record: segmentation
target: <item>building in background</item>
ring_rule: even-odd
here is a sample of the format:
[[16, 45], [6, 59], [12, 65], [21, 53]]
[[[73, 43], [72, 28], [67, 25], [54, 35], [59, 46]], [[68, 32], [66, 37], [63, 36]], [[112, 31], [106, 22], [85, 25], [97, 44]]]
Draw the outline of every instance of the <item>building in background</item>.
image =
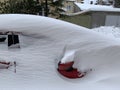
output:
[[80, 11], [77, 12], [82, 12], [77, 14], [77, 15], [81, 14], [85, 14], [89, 15], [89, 22], [88, 20], [89, 24], [89, 28], [93, 28], [103, 26], [113, 26], [120, 27], [120, 8], [116, 8], [112, 6], [104, 5], [105, 6], [101, 5], [93, 5], [89, 4], [89, 5], [77, 3], [75, 3], [77, 7], [78, 6], [80, 10]]
[[[65, 11], [66, 14], [75, 13], [79, 10], [80, 9], [76, 7], [75, 3], [78, 3], [88, 5], [88, 4], [91, 5], [103, 5], [107, 6], [114, 5], [114, 0], [64, 0], [63, 3], [64, 6], [63, 7]], [[78, 10], [76, 10], [77, 8]], [[86, 6], [86, 8], [87, 8], [87, 7]]]

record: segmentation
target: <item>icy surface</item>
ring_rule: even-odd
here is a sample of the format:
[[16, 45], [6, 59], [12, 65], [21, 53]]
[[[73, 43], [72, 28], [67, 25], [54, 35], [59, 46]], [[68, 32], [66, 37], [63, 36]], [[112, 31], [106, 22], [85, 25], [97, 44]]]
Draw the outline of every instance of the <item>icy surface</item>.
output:
[[[110, 34], [113, 36], [108, 35], [106, 35], [102, 28], [99, 28], [95, 30], [89, 30], [89, 29], [72, 24], [58, 20], [39, 16], [25, 15], [21, 15], [15, 14], [17, 15], [8, 14], [10, 15], [0, 15], [0, 31], [15, 31], [23, 33], [19, 35], [20, 39], [20, 49], [8, 49], [7, 45], [7, 41], [4, 41], [6, 42], [0, 44], [0, 59], [2, 60], [11, 61], [15, 61], [17, 62], [16, 73], [14, 73], [14, 67], [9, 68], [8, 70], [6, 69], [0, 70], [0, 89], [3, 90], [59, 90], [81, 90], [79, 89], [86, 90], [119, 90], [120, 86], [119, 87], [120, 79], [120, 70], [119, 72], [120, 64], [120, 41], [114, 37], [114, 32], [110, 30]], [[62, 55], [65, 46], [66, 48], [64, 57], [64, 62], [68, 61], [70, 56], [73, 55], [72, 57], [75, 62], [74, 67], [76, 67], [80, 70], [84, 71], [87, 70], [92, 69], [92, 71], [87, 73], [88, 74], [84, 77], [79, 79], [68, 79], [62, 76], [57, 72], [56, 67], [57, 66], [56, 59], [57, 59]], [[115, 29], [113, 27], [109, 27], [111, 29]], [[117, 33], [117, 38], [120, 38], [119, 37]], [[108, 27], [104, 27], [104, 28], [108, 28]]]

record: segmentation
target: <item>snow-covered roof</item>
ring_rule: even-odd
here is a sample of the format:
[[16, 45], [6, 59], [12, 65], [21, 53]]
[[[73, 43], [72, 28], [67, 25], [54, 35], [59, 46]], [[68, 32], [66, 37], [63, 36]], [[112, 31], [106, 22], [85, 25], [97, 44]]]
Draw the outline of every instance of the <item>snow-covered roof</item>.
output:
[[75, 2], [76, 5], [82, 10], [96, 11], [100, 11], [113, 12], [120, 12], [120, 8], [115, 8], [112, 6], [99, 5], [95, 5], [85, 4], [77, 3]]

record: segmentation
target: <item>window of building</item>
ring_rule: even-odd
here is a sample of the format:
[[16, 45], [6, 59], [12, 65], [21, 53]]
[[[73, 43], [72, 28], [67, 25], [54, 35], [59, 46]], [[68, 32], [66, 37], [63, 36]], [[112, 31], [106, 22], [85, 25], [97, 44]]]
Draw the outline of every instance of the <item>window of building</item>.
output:
[[69, 4], [67, 7], [67, 10], [71, 10], [71, 6]]

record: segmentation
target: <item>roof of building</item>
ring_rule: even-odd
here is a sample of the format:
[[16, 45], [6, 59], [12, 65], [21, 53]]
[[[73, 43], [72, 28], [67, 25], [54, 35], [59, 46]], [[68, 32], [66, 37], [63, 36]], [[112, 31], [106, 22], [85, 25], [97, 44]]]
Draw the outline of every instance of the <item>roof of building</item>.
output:
[[77, 3], [75, 2], [76, 5], [82, 10], [96, 11], [100, 11], [113, 12], [120, 12], [120, 8], [115, 8], [112, 6], [99, 5], [95, 5], [85, 4]]

